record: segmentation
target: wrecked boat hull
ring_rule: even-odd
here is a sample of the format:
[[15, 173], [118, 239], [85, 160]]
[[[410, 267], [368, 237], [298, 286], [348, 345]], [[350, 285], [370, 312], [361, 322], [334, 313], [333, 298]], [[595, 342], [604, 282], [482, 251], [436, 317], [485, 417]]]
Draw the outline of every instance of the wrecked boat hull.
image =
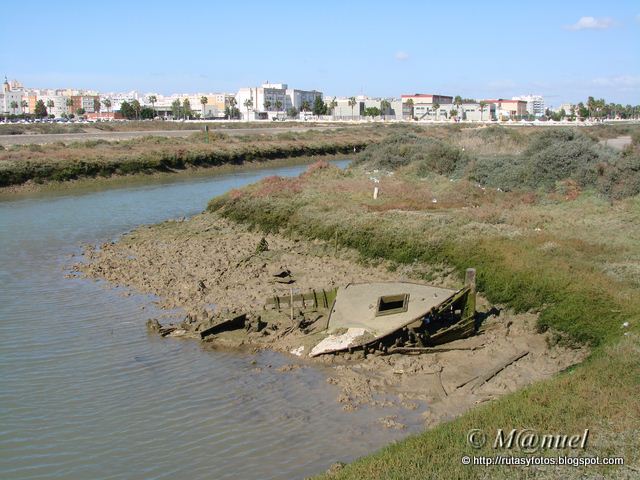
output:
[[371, 346], [386, 353], [403, 347], [424, 348], [471, 336], [475, 330], [475, 270], [469, 269], [467, 273], [466, 286], [458, 291], [407, 282], [389, 282], [358, 284], [350, 284], [338, 290], [335, 301], [330, 312], [327, 331], [329, 335], [315, 346], [310, 353], [310, 357]]

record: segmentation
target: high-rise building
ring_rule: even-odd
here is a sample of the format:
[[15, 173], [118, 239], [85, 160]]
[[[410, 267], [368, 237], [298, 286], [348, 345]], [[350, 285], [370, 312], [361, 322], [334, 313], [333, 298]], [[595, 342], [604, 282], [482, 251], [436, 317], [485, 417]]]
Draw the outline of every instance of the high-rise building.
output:
[[545, 105], [543, 96], [531, 94], [527, 95], [515, 96], [511, 98], [514, 100], [519, 100], [526, 101], [527, 105], [526, 109], [528, 114], [538, 117], [542, 117], [545, 113]]

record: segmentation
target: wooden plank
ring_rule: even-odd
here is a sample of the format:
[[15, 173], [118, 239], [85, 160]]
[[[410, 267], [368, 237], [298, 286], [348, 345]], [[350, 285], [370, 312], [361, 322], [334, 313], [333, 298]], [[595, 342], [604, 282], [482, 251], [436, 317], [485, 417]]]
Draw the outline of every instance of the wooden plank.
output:
[[454, 351], [474, 351], [485, 347], [483, 346], [476, 346], [472, 347], [455, 347], [451, 348], [443, 347], [390, 347], [388, 350], [388, 354], [397, 353], [432, 353]]
[[471, 389], [472, 393], [476, 388], [478, 388], [483, 385], [494, 377], [508, 366], [512, 364], [527, 355], [528, 355], [529, 351], [523, 351], [516, 354], [490, 371], [486, 374], [478, 379]]

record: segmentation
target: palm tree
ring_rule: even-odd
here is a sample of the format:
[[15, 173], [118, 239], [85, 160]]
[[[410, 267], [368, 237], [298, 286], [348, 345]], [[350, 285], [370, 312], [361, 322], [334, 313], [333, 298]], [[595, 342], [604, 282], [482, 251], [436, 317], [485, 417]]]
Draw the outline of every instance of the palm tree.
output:
[[307, 102], [306, 100], [302, 102], [301, 109], [303, 112], [307, 112], [311, 107], [308, 101]]
[[28, 101], [24, 100], [21, 100], [20, 104], [21, 106], [23, 115], [25, 114], [25, 110], [28, 106]]
[[596, 108], [596, 103], [597, 103], [593, 96], [589, 96], [587, 102], [587, 107], [589, 114], [589, 118], [593, 118], [593, 112]]
[[456, 107], [457, 113], [462, 111], [461, 107], [463, 103], [461, 96], [460, 97], [459, 95], [454, 98], [454, 103]]
[[266, 111], [270, 111], [269, 110], [271, 106], [271, 101], [267, 100], [265, 100], [263, 104], [264, 107]]
[[67, 112], [68, 114], [71, 113], [71, 109], [73, 106], [73, 101], [71, 98], [67, 98], [65, 101], [65, 104], [67, 108]]
[[487, 102], [483, 101], [480, 101], [479, 104], [480, 109], [481, 113], [481, 121], [483, 121], [483, 112], [487, 105]]
[[52, 110], [54, 107], [54, 101], [51, 99], [49, 99], [46, 103], [47, 111], [48, 109], [47, 113], [50, 115], [52, 115]]
[[109, 113], [112, 105], [112, 101], [108, 98], [106, 98], [102, 100], [102, 104], [104, 105], [107, 110], [107, 113]]
[[229, 99], [229, 119], [232, 119], [235, 115], [235, 106], [237, 105], [237, 101], [234, 96]]
[[147, 99], [150, 104], [151, 102], [153, 113], [154, 111], [154, 119], [156, 115], [155, 112], [155, 104], [157, 101], [157, 97], [154, 95], [150, 95]]
[[406, 104], [409, 108], [410, 112], [410, 116], [413, 121], [414, 117], [414, 102], [411, 98], [407, 100]]
[[438, 116], [440, 105], [440, 104], [436, 102], [432, 104], [432, 108], [435, 114], [435, 118], [436, 122], [438, 120]]
[[380, 102], [380, 109], [383, 116], [383, 118], [386, 122], [386, 114], [390, 108], [391, 106], [390, 102], [389, 101], [385, 99]]
[[95, 112], [99, 113], [100, 111], [101, 101], [100, 103], [99, 97], [94, 97], [93, 102], [94, 112]]
[[283, 102], [280, 100], [276, 100], [275, 105], [276, 111], [281, 111], [281, 110], [283, 106]]
[[135, 99], [131, 102], [131, 106], [135, 112], [136, 116], [136, 120], [139, 120], [140, 116], [141, 106], [138, 100], [136, 99]]
[[190, 118], [192, 114], [192, 110], [190, 104], [190, 102], [188, 98], [183, 99], [182, 107], [184, 118], [185, 120]]
[[181, 103], [179, 99], [175, 99], [172, 103], [171, 105], [173, 120], [174, 118], [176, 120], [180, 118], [182, 107], [181, 108]]
[[331, 112], [332, 116], [336, 115], [335, 114], [335, 109], [338, 105], [338, 102], [336, 101], [336, 97], [332, 97], [334, 98], [330, 101], [328, 106]]
[[352, 113], [352, 121], [354, 116], [353, 113], [354, 108], [357, 103], [356, 98], [352, 96], [353, 97], [350, 97], [348, 101], [348, 105], [351, 107]]
[[10, 103], [10, 107], [12, 110], [14, 115], [15, 115], [15, 111], [18, 107], [19, 105], [17, 101], [11, 101]]
[[600, 99], [596, 101], [596, 108], [597, 116], [600, 117], [604, 115], [605, 115], [605, 111], [607, 106], [606, 103], [605, 99]]
[[201, 96], [200, 98], [200, 102], [202, 106], [202, 118], [205, 118], [205, 107], [208, 103], [208, 98], [205, 96]]
[[249, 121], [249, 109], [253, 107], [253, 100], [250, 98], [246, 99], [243, 104], [247, 110], [247, 121]]

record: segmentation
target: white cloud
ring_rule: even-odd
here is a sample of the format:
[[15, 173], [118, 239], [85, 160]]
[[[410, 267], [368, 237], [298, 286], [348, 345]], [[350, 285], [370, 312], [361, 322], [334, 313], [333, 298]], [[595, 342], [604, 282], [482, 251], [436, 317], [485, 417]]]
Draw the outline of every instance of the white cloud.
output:
[[568, 30], [576, 31], [588, 29], [598, 29], [596, 30], [606, 29], [611, 27], [615, 24], [612, 19], [608, 17], [594, 18], [596, 17], [587, 16], [585, 17], [581, 17], [575, 24], [564, 26]]
[[409, 55], [407, 52], [401, 51], [399, 51], [395, 53], [395, 59], [399, 61], [405, 61], [409, 59]]
[[634, 90], [640, 88], [640, 76], [624, 75], [619, 76], [611, 77], [602, 77], [594, 79], [592, 83], [597, 86], [604, 87], [609, 87], [618, 89], [623, 90]]

